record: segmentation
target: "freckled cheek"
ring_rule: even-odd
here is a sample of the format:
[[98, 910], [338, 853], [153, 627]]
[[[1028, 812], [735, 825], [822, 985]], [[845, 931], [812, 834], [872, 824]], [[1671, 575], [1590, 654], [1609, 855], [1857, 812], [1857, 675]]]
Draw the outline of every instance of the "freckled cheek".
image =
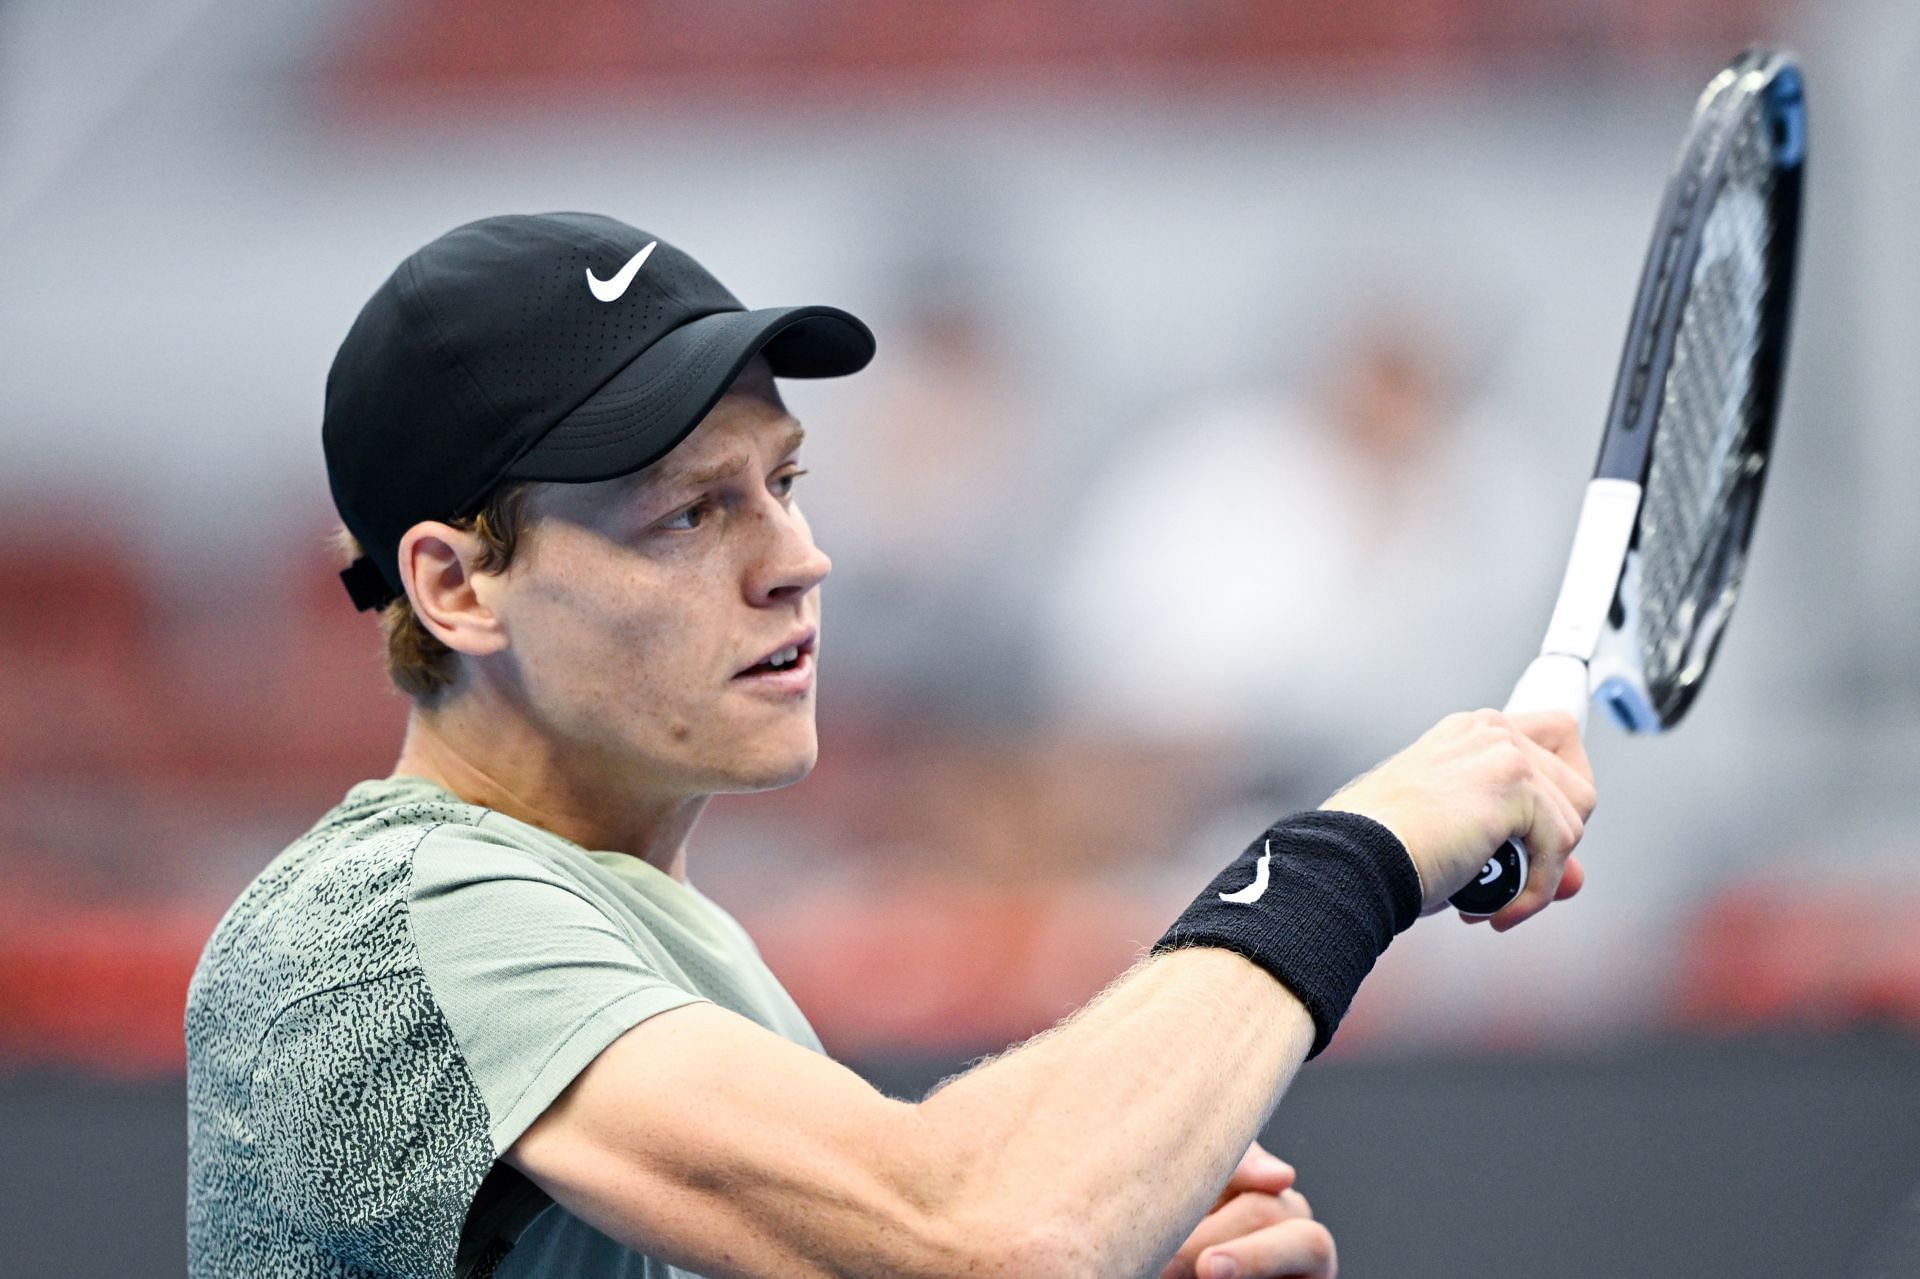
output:
[[599, 694], [623, 706], [628, 718], [653, 727], [674, 742], [690, 741], [720, 690], [716, 676], [721, 661], [708, 652], [711, 638], [690, 622], [693, 609], [662, 599], [656, 587], [653, 606], [640, 611], [629, 606], [606, 618], [606, 625], [596, 627], [596, 651], [592, 658]]
[[598, 632], [591, 663], [603, 695], [625, 703], [630, 710], [649, 710], [650, 717], [675, 716], [696, 703], [700, 685], [688, 659], [688, 636], [670, 619], [652, 616], [644, 618], [626, 617]]
[[593, 734], [620, 738], [641, 749], [704, 749], [719, 726], [714, 713], [729, 691], [725, 683], [740, 642], [708, 574], [691, 575], [684, 571], [647, 571], [598, 546], [580, 546], [568, 569], [541, 592], [537, 630], [538, 653], [528, 650], [529, 665], [539, 668], [547, 686]]
[[518, 636], [530, 676], [589, 716], [619, 706], [624, 716], [651, 706], [655, 715], [668, 711], [688, 687], [686, 629], [658, 593], [615, 572], [602, 577], [556, 584], [544, 593]]

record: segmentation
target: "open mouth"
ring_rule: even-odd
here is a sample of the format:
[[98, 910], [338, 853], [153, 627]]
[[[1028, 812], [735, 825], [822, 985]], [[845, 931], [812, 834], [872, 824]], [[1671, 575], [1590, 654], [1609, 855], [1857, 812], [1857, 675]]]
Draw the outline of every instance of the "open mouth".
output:
[[738, 673], [734, 678], [738, 679], [775, 674], [793, 669], [801, 665], [815, 649], [816, 635], [810, 632], [799, 639], [775, 651], [753, 665]]

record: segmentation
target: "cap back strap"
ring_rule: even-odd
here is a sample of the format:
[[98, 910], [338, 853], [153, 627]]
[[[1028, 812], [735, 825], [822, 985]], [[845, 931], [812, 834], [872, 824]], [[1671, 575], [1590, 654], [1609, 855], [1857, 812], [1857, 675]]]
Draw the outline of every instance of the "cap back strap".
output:
[[399, 597], [370, 559], [363, 554], [340, 572], [340, 577], [356, 609], [362, 612], [380, 609], [393, 600]]

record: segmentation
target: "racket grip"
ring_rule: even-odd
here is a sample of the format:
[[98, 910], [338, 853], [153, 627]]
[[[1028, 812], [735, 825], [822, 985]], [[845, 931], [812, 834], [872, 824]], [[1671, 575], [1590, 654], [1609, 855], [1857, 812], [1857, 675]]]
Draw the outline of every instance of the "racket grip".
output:
[[[1551, 651], [1532, 660], [1503, 709], [1510, 714], [1544, 710], [1563, 710], [1573, 715], [1584, 735], [1590, 698], [1588, 664], [1581, 658]], [[1519, 841], [1509, 840], [1486, 861], [1476, 877], [1449, 898], [1449, 904], [1469, 916], [1487, 916], [1495, 913], [1517, 897], [1525, 886], [1529, 868], [1528, 853]]]
[[1449, 898], [1449, 904], [1465, 914], [1472, 916], [1491, 916], [1517, 897], [1526, 883], [1529, 863], [1524, 846], [1517, 841], [1509, 840], [1488, 859], [1478, 876]]

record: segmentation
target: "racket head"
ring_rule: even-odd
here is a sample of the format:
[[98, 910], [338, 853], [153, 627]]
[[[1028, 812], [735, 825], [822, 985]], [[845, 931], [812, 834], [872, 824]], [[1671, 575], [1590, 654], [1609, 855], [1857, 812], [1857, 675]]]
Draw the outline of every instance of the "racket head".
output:
[[1631, 731], [1658, 732], [1677, 724], [1693, 702], [1717, 651], [1738, 594], [1773, 443], [1786, 357], [1797, 258], [1806, 140], [1804, 92], [1798, 62], [1783, 50], [1749, 49], [1724, 68], [1701, 95], [1667, 188], [1641, 279], [1595, 477], [1632, 481], [1643, 489], [1639, 512], [1593, 660], [1593, 696]]

